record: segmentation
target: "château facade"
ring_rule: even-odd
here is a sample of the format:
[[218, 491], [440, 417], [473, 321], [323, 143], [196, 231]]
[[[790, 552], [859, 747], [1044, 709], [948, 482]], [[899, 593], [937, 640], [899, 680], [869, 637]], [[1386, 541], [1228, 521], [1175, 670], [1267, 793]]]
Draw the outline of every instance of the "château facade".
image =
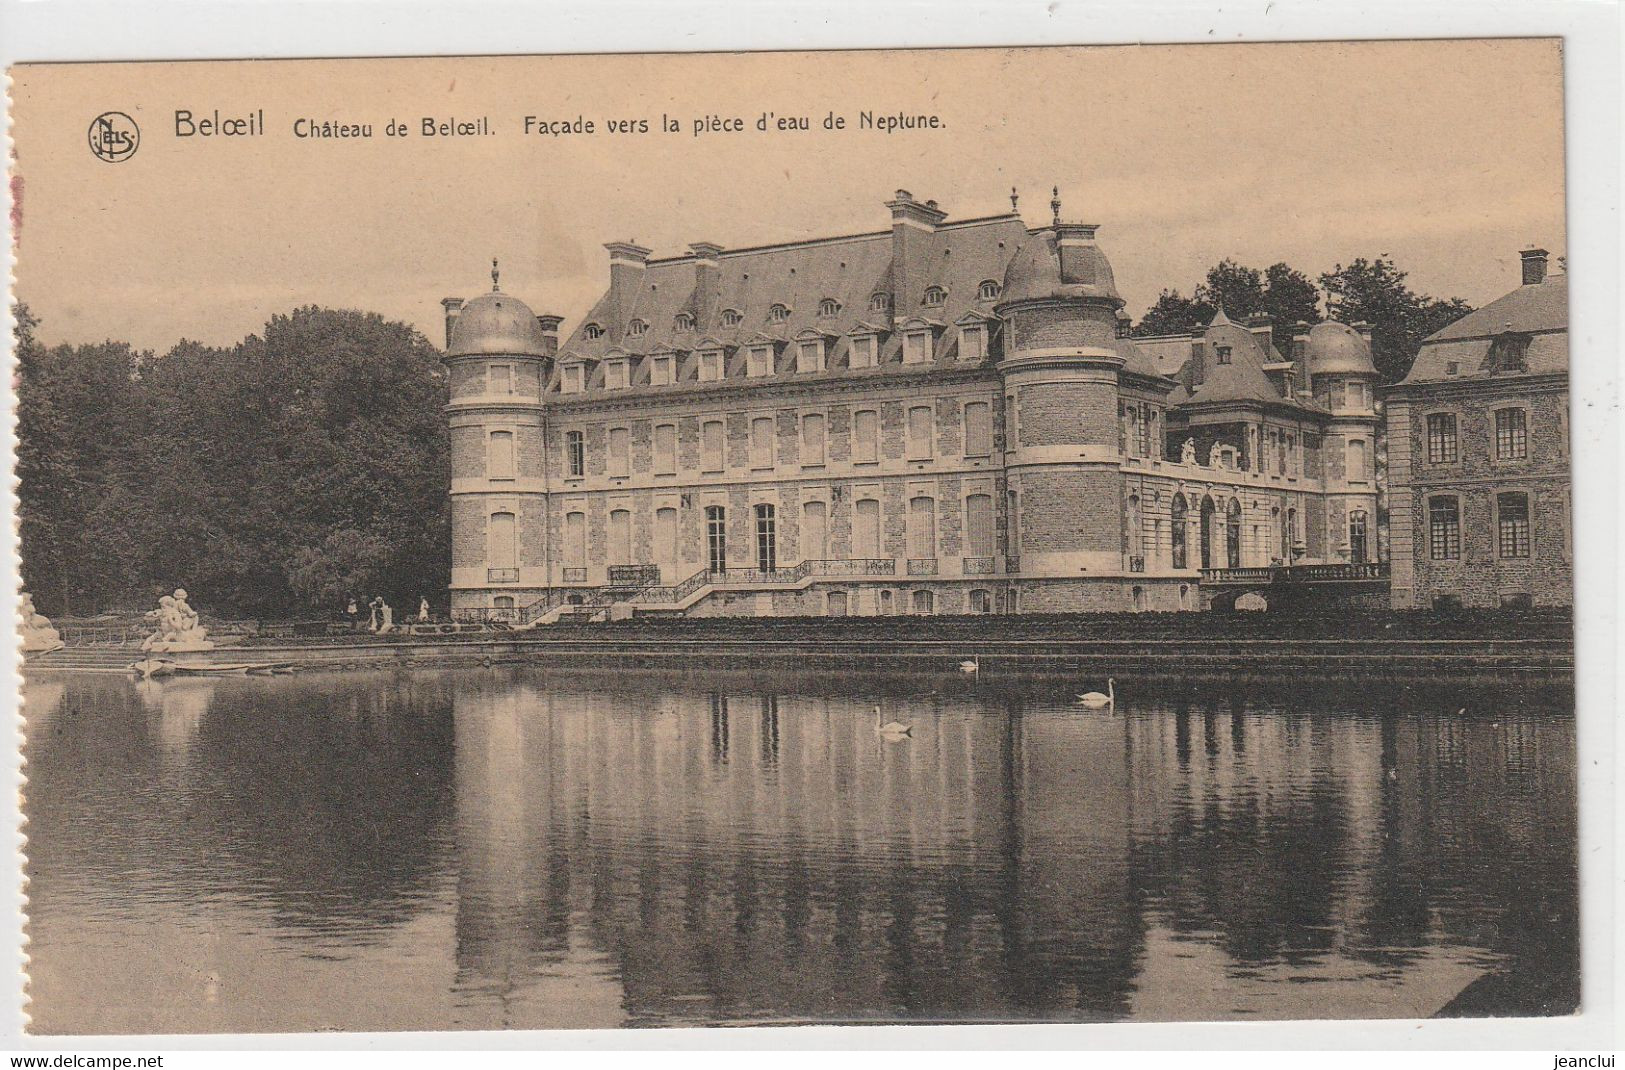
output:
[[628, 241], [609, 244], [609, 288], [562, 342], [559, 316], [541, 315], [497, 288], [475, 300], [445, 299], [452, 442], [453, 612], [547, 622], [581, 604], [609, 615], [676, 613], [695, 615], [929, 614], [1201, 609], [1205, 570], [1378, 562], [1375, 374], [1364, 330], [1329, 321], [1280, 333], [1267, 319], [1234, 324], [1221, 311], [1202, 332], [1134, 339], [1095, 224], [1062, 222], [1057, 198], [1050, 224], [1031, 228], [1014, 212], [952, 222], [937, 204], [897, 191], [886, 231], [733, 250], [702, 241], [666, 259]]
[[1546, 249], [1522, 251], [1522, 286], [1426, 338], [1405, 380], [1384, 391], [1390, 451], [1392, 599], [1395, 608], [1571, 606], [1573, 587], [1570, 494], [1567, 274], [1549, 272]]

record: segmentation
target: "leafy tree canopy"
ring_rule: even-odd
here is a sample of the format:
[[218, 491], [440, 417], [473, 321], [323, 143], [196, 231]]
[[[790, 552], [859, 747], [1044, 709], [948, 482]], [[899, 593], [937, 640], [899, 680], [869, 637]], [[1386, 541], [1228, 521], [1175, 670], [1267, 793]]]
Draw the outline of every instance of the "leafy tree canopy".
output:
[[334, 612], [340, 599], [380, 595], [401, 606], [445, 590], [449, 557], [448, 459], [444, 384], [436, 350], [412, 329], [372, 314], [307, 307], [271, 319], [262, 334], [225, 349], [183, 341], [159, 358], [119, 345], [42, 347], [35, 339], [35, 321], [20, 309], [19, 499], [25, 580], [46, 612], [83, 614], [113, 607], [150, 608], [161, 591], [184, 585], [203, 609], [219, 615], [279, 616]]

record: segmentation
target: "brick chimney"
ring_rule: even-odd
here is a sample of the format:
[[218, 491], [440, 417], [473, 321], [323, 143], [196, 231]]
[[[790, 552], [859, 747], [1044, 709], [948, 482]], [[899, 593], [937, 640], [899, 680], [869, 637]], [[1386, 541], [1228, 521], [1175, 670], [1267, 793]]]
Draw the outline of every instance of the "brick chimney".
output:
[[1547, 250], [1539, 248], [1531, 248], [1520, 252], [1522, 263], [1522, 285], [1534, 285], [1542, 283], [1546, 279], [1549, 254]]
[[445, 316], [445, 349], [450, 349], [455, 325], [464, 304], [464, 299], [457, 297], [446, 297], [441, 300]]
[[922, 203], [915, 200], [909, 191], [898, 189], [892, 201], [885, 202], [892, 215], [892, 254], [891, 277], [894, 314], [898, 320], [906, 319], [919, 306], [927, 281], [924, 277], [928, 256], [927, 239], [947, 216], [933, 201]]
[[537, 315], [535, 318], [544, 340], [544, 351], [548, 357], [556, 356], [558, 349], [558, 332], [563, 318], [555, 315]]
[[720, 283], [720, 257], [723, 247], [711, 242], [698, 242], [688, 245], [695, 264], [695, 284], [693, 307], [698, 329], [703, 332], [711, 330], [715, 326], [711, 319], [716, 315]]
[[1246, 322], [1247, 328], [1258, 340], [1264, 352], [1265, 360], [1270, 359], [1270, 349], [1273, 343], [1273, 321], [1269, 315], [1260, 314], [1248, 318]]
[[625, 327], [625, 320], [637, 299], [651, 250], [629, 242], [612, 242], [603, 246], [610, 253], [610, 311], [608, 328], [617, 339]]

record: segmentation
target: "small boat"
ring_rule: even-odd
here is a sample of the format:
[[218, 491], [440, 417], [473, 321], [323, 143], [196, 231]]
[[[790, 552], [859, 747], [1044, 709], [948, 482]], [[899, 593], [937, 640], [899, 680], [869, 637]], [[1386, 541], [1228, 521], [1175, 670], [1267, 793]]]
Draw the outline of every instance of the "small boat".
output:
[[144, 679], [171, 676], [205, 676], [228, 675], [268, 675], [276, 673], [294, 671], [295, 662], [183, 663], [162, 659], [145, 659], [129, 665], [130, 670]]

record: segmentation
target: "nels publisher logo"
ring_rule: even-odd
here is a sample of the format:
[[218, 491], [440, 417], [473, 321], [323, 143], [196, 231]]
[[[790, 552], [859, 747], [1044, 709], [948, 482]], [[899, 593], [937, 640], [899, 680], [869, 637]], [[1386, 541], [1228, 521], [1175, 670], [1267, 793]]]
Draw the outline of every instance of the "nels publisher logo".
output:
[[116, 111], [110, 111], [97, 116], [89, 126], [88, 139], [91, 150], [97, 158], [107, 162], [121, 162], [132, 156], [138, 148], [140, 139], [139, 129], [134, 120], [124, 113]]

